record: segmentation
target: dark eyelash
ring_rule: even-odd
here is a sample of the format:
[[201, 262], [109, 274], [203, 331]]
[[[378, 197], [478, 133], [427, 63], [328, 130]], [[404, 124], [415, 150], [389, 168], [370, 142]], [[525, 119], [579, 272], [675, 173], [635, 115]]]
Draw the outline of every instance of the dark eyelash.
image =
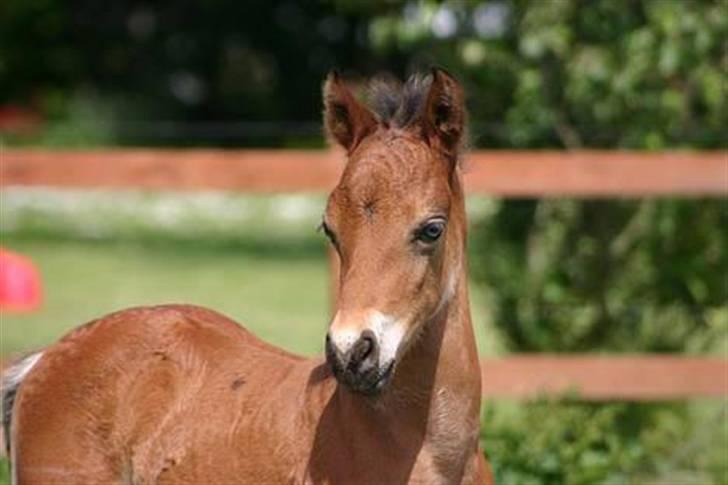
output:
[[326, 223], [325, 221], [322, 221], [316, 230], [319, 232], [323, 232], [330, 241], [334, 246], [338, 246], [338, 241], [334, 233]]

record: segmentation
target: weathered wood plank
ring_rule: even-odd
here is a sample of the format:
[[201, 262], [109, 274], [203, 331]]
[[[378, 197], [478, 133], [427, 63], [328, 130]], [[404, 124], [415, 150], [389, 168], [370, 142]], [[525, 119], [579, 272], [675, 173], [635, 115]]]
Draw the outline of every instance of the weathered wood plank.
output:
[[557, 395], [572, 391], [582, 400], [623, 400], [650, 401], [708, 397], [728, 397], [728, 360], [708, 357], [690, 357], [670, 355], [602, 356], [581, 355], [575, 356], [535, 354], [531, 355], [512, 355], [499, 359], [483, 359], [481, 367], [484, 396], [522, 399], [542, 395]]
[[[331, 190], [344, 164], [342, 155], [335, 151], [273, 150], [185, 150], [136, 149], [75, 151], [6, 149], [0, 155], [0, 185], [38, 185], [83, 188], [193, 190], [223, 190], [261, 192], [319, 192]], [[545, 151], [475, 151], [465, 159], [467, 192], [507, 197], [573, 196], [587, 197], [696, 196], [728, 196], [728, 151], [699, 152]]]

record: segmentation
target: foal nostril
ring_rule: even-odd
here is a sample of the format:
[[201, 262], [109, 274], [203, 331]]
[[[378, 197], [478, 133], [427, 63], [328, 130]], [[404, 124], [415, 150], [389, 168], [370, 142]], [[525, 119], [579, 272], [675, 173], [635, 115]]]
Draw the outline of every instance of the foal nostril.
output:
[[355, 371], [364, 369], [375, 365], [378, 359], [379, 349], [374, 333], [369, 330], [365, 330], [357, 341], [353, 346], [351, 350], [348, 365], [350, 369]]
[[371, 352], [373, 348], [373, 341], [369, 338], [360, 338], [352, 349], [352, 353], [350, 357], [350, 362], [357, 363], [363, 361]]

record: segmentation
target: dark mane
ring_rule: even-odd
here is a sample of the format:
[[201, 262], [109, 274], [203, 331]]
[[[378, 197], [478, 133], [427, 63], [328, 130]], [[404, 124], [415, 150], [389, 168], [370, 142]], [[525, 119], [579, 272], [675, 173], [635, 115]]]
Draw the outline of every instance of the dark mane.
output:
[[419, 117], [425, 104], [433, 76], [416, 74], [409, 77], [404, 84], [396, 80], [387, 78], [379, 78], [372, 81], [369, 87], [368, 96], [369, 105], [382, 123], [397, 128], [406, 128], [415, 122]]

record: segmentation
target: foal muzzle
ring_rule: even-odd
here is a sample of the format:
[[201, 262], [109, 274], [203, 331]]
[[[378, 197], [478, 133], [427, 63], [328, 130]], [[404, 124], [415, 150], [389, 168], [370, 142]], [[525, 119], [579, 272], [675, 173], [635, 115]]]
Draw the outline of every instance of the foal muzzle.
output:
[[327, 362], [338, 382], [354, 392], [370, 395], [374, 395], [380, 392], [387, 384], [391, 377], [394, 365], [394, 360], [380, 367], [380, 345], [372, 330], [364, 330], [356, 341], [344, 351], [338, 348], [327, 333], [325, 346]]

